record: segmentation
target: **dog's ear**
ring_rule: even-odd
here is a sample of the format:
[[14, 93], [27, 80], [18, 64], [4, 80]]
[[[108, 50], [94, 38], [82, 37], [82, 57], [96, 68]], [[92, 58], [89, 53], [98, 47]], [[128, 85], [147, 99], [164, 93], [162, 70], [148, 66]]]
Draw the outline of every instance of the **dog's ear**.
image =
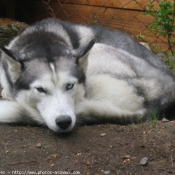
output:
[[84, 71], [86, 71], [88, 63], [88, 56], [90, 51], [95, 43], [95, 39], [92, 40], [87, 44], [83, 46], [78, 48], [78, 49], [73, 52], [73, 54], [76, 58], [76, 64], [80, 66]]
[[4, 67], [5, 70], [6, 68], [5, 72], [9, 74], [11, 81], [14, 82], [18, 79], [22, 70], [22, 66], [21, 62], [16, 59], [14, 54], [13, 53], [13, 52], [8, 49], [4, 47], [0, 49], [1, 53], [2, 64]]

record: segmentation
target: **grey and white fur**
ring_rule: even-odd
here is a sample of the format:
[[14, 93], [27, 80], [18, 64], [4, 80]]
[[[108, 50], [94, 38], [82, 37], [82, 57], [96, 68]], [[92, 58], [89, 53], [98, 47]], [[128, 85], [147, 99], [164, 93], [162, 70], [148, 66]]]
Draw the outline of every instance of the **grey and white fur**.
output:
[[150, 120], [154, 111], [158, 117], [172, 117], [175, 113], [175, 76], [165, 64], [161, 61], [159, 57], [140, 44], [128, 35], [120, 31], [108, 29], [101, 26], [90, 26], [66, 22], [56, 19], [47, 19], [27, 28], [23, 33], [12, 40], [8, 45], [1, 49], [1, 84], [3, 88], [2, 95], [4, 99], [0, 101], [0, 123], [7, 123], [39, 124], [48, 126], [52, 130], [56, 132], [64, 132], [71, 131], [77, 123], [88, 123], [88, 124], [109, 122], [125, 124], [130, 123], [137, 122], [141, 119], [146, 120]]

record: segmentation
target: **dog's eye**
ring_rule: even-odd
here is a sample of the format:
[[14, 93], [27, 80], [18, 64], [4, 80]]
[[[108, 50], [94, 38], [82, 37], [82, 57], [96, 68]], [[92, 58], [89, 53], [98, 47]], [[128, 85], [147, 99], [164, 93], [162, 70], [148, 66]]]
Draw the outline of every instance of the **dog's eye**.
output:
[[67, 91], [73, 89], [74, 85], [73, 83], [68, 83], [66, 87], [66, 89]]
[[36, 88], [38, 92], [42, 93], [46, 93], [46, 90], [45, 89], [41, 87], [38, 87]]

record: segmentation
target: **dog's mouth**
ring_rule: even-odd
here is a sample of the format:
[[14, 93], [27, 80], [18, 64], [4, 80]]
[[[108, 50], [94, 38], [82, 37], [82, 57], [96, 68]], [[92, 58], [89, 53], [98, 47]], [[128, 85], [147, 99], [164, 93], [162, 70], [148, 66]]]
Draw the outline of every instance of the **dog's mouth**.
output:
[[60, 134], [64, 133], [68, 133], [72, 131], [74, 127], [70, 127], [66, 129], [55, 128], [57, 129], [50, 128], [51, 130], [57, 133], [62, 133]]

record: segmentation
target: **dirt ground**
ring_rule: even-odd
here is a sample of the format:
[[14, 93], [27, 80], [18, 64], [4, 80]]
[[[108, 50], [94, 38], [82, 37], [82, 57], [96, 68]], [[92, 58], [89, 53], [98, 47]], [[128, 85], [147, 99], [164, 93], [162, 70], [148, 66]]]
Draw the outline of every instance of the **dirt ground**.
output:
[[[77, 127], [72, 132], [65, 134], [57, 134], [44, 127], [23, 126], [0, 124], [0, 174], [31, 174], [65, 174], [98, 175], [108, 174], [113, 175], [175, 175], [175, 121], [167, 122], [160, 121], [154, 124], [150, 122], [125, 126], [110, 124], [97, 125]], [[145, 166], [140, 165], [140, 162], [143, 157], [148, 157], [148, 162]]]

